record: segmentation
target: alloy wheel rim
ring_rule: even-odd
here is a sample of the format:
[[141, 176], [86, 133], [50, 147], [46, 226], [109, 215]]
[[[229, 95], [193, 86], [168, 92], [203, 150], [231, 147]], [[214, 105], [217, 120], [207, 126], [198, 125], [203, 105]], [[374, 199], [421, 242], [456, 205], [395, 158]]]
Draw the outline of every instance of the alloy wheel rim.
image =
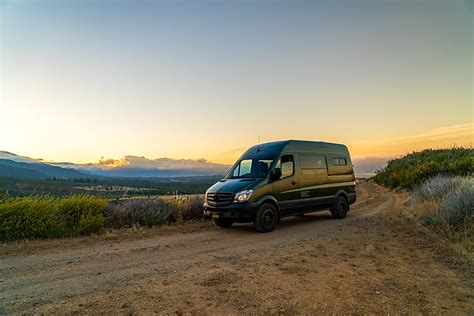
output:
[[339, 212], [340, 214], [344, 214], [346, 211], [346, 210], [345, 206], [343, 202], [339, 202]]
[[266, 209], [263, 215], [263, 221], [265, 226], [268, 227], [272, 225], [274, 221], [274, 216], [273, 212], [269, 209]]

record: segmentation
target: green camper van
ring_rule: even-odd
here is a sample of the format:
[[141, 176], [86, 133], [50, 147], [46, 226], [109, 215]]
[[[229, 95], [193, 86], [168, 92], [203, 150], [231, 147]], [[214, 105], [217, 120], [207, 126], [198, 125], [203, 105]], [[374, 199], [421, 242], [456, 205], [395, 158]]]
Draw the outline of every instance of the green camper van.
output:
[[349, 151], [345, 145], [323, 142], [288, 140], [255, 145], [246, 151], [232, 167], [226, 176], [207, 190], [204, 205], [204, 215], [213, 219], [216, 225], [225, 228], [230, 226], [235, 222], [253, 222], [257, 231], [262, 232], [271, 232], [283, 217], [298, 215], [310, 212], [330, 209], [333, 218], [340, 219], [344, 218], [349, 210], [349, 205], [356, 201], [355, 176]]

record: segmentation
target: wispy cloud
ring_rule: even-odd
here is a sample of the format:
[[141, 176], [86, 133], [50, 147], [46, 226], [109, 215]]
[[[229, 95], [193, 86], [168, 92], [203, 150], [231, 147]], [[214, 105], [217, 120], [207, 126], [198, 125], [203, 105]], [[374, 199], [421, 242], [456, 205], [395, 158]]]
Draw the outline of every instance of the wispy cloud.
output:
[[456, 146], [472, 147], [474, 138], [474, 123], [458, 125], [431, 130], [426, 132], [406, 137], [381, 140], [369, 143], [365, 142], [350, 144], [350, 148], [353, 155], [357, 157], [374, 156], [393, 156], [402, 155], [409, 152], [430, 148], [446, 148]]
[[439, 141], [447, 139], [458, 139], [462, 140], [465, 138], [469, 137], [469, 139], [472, 143], [473, 138], [474, 128], [474, 123], [470, 123], [468, 124], [458, 125], [449, 127], [441, 128], [429, 131], [425, 133], [403, 138], [398, 138], [387, 141], [384, 143], [411, 143], [421, 141], [425, 142], [430, 141]]

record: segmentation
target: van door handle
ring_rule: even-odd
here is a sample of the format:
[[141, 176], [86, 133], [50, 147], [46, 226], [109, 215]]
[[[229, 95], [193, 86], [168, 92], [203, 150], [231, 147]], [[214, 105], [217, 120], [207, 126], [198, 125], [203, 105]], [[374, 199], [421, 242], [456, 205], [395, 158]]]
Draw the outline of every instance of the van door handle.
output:
[[296, 182], [294, 181], [291, 182], [292, 185], [296, 185]]

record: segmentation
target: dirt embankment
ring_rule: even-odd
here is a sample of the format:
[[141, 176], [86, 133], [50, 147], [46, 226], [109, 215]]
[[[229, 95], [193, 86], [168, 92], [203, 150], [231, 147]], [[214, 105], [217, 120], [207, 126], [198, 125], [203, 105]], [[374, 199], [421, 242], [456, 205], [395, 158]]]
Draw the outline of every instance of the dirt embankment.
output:
[[273, 313], [277, 314], [312, 313], [441, 313], [472, 314], [474, 310], [474, 289], [471, 269], [452, 265], [419, 234], [396, 220], [397, 214], [404, 207], [405, 199], [373, 184], [363, 183], [358, 186], [358, 200], [345, 220], [331, 220], [329, 212], [320, 212], [302, 217], [285, 219], [276, 231], [268, 234], [257, 234], [250, 225], [238, 225], [229, 229], [219, 229], [207, 222], [115, 236], [91, 237], [68, 240], [41, 241], [0, 246], [0, 314], [15, 312], [38, 313], [136, 313], [140, 314], [161, 313]]

